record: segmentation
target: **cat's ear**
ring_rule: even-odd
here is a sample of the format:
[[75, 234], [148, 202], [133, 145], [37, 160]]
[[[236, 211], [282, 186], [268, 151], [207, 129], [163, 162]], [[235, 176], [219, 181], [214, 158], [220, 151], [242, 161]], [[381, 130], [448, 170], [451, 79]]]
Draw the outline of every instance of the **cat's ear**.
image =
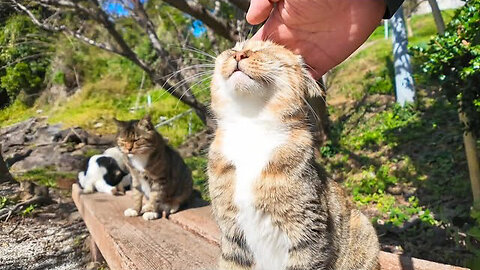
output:
[[317, 81], [307, 72], [309, 71], [305, 71], [304, 78], [304, 85], [307, 97], [325, 97], [325, 93], [321, 86], [321, 81]]
[[142, 119], [144, 121], [150, 122], [151, 124], [151, 115], [150, 114], [146, 114]]
[[147, 130], [154, 130], [154, 127], [151, 121], [151, 116], [148, 114], [147, 114], [139, 121], [138, 126], [139, 126]]

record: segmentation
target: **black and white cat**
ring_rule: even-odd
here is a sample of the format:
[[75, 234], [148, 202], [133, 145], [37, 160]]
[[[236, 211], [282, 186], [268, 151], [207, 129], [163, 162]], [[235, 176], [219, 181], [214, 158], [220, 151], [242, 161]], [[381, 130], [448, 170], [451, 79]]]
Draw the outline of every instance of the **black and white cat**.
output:
[[92, 193], [95, 191], [106, 193], [114, 195], [118, 193], [123, 193], [131, 184], [131, 177], [123, 161], [123, 154], [116, 146], [108, 149], [102, 154], [93, 156], [89, 159], [87, 172], [80, 171], [78, 174], [79, 183], [83, 189], [83, 193]]

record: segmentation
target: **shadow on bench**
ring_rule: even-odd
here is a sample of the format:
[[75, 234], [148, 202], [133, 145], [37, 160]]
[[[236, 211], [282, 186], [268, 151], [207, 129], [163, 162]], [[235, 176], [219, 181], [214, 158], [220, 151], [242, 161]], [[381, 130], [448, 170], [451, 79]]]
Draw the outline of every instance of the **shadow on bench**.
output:
[[[72, 190], [72, 196], [77, 207], [85, 222], [93, 240], [108, 264], [111, 270], [152, 270], [156, 269], [191, 270], [214, 269], [220, 253], [219, 244], [219, 231], [211, 216], [211, 210], [209, 206], [188, 209], [171, 215], [169, 219], [160, 219], [152, 221], [146, 221], [139, 217], [123, 217], [123, 211], [131, 205], [132, 199], [129, 195], [116, 197], [101, 193], [87, 194], [81, 194], [78, 185], [74, 184]], [[381, 270], [463, 270], [463, 268], [440, 264], [423, 260], [381, 252], [380, 257]]]

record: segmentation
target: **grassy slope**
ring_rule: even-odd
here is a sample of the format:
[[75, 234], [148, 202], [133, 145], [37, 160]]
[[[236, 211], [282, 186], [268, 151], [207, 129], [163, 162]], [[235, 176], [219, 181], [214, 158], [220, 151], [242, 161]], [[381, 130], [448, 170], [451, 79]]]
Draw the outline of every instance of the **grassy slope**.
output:
[[[455, 108], [446, 102], [437, 92], [435, 87], [430, 86], [419, 70], [414, 69], [417, 86], [417, 104], [404, 109], [394, 105], [391, 42], [383, 39], [383, 26], [370, 37], [370, 46], [336, 68], [330, 76], [331, 88], [327, 91], [332, 119], [331, 141], [321, 148], [322, 162], [335, 179], [344, 183], [358, 205], [368, 213], [376, 225], [384, 249], [396, 252], [401, 252], [422, 258], [459, 265], [471, 264], [475, 256], [468, 251], [479, 250], [473, 247], [478, 244], [468, 236], [468, 230], [475, 226], [468, 214], [471, 203], [471, 194], [462, 140], [461, 128]], [[415, 37], [409, 39], [410, 45], [424, 46], [436, 31], [433, 19], [427, 15], [412, 18], [411, 22]], [[444, 18], [449, 21], [454, 12], [444, 12]]]

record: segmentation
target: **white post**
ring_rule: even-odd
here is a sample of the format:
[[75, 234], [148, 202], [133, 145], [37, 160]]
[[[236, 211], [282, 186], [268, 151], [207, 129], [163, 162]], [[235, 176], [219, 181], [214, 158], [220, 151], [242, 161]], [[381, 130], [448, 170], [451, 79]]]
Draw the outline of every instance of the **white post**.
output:
[[398, 103], [403, 106], [408, 102], [413, 102], [415, 97], [415, 91], [411, 65], [407, 47], [408, 43], [407, 34], [402, 7], [401, 6], [391, 19], [393, 39], [393, 48], [394, 60], [395, 78], [396, 98]]
[[388, 20], [384, 20], [384, 31], [385, 39], [388, 39], [389, 35], [389, 25]]

